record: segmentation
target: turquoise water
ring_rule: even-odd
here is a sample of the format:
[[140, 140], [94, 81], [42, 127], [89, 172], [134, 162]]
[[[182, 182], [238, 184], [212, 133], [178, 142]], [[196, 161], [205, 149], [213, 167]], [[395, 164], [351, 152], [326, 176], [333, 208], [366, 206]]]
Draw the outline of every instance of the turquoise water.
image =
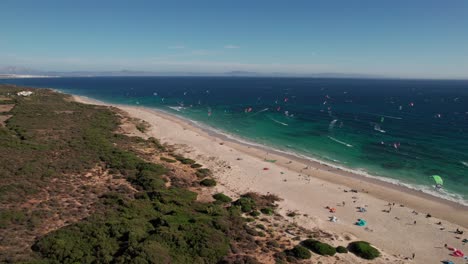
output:
[[[4, 80], [3, 82], [40, 87], [48, 87], [109, 102], [158, 108], [193, 120], [237, 137], [285, 151], [299, 154], [381, 177], [389, 181], [395, 182], [461, 202], [468, 202], [468, 81], [386, 80], [273, 78], [143, 77], [110, 77], [106, 78], [61, 78]], [[445, 179], [444, 188], [441, 192], [434, 191], [432, 174], [440, 175]]]

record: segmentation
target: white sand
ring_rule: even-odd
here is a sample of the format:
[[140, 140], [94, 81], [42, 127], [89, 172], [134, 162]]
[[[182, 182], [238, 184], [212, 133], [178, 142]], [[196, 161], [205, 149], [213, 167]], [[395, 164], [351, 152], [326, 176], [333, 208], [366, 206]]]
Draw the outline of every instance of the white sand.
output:
[[[450, 251], [444, 248], [444, 243], [468, 253], [468, 245], [463, 245], [461, 240], [468, 237], [467, 231], [459, 240], [453, 231], [458, 228], [464, 230], [468, 227], [468, 208], [400, 187], [348, 173], [325, 166], [308, 162], [309, 169], [303, 169], [307, 166], [300, 160], [285, 156], [271, 153], [267, 154], [265, 150], [248, 146], [211, 135], [183, 120], [154, 110], [138, 107], [114, 105], [135, 117], [146, 121], [152, 126], [147, 134], [159, 139], [164, 143], [181, 145], [181, 153], [185, 156], [196, 160], [215, 172], [215, 177], [218, 182], [217, 191], [234, 196], [250, 191], [262, 193], [272, 192], [285, 200], [280, 203], [280, 211], [284, 216], [289, 210], [308, 215], [294, 218], [294, 222], [306, 228], [319, 228], [336, 235], [337, 240], [327, 242], [337, 245], [346, 245], [343, 238], [348, 237], [354, 240], [366, 240], [388, 254], [409, 257], [415, 252], [416, 258], [409, 263], [439, 263], [443, 260], [449, 259], [457, 263], [466, 263], [462, 259], [449, 256]], [[369, 222], [367, 228], [359, 227], [354, 224], [359, 217]], [[82, 97], [75, 97], [78, 102], [103, 104], [97, 101]], [[332, 215], [325, 208], [327, 206], [335, 207], [338, 211]], [[327, 220], [333, 215], [339, 218], [339, 223], [332, 223]], [[357, 212], [356, 206], [363, 206], [368, 209], [366, 213]], [[389, 209], [388, 203], [396, 203], [390, 213], [382, 212]], [[266, 162], [264, 158], [277, 160], [275, 164]], [[343, 191], [351, 188], [356, 189], [358, 193]], [[431, 213], [433, 217], [426, 219], [426, 213]], [[436, 225], [441, 220], [442, 225]]]

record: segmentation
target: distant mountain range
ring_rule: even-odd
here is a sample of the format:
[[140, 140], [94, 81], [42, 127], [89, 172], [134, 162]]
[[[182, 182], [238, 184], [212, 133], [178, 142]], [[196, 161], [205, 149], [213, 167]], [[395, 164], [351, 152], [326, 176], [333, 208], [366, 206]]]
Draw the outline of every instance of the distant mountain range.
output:
[[32, 69], [24, 67], [10, 66], [0, 67], [0, 78], [4, 77], [7, 78], [11, 78], [46, 77], [86, 77], [109, 76], [179, 76], [216, 76], [223, 77], [221, 76], [232, 77], [305, 77], [328, 78], [384, 78], [384, 76], [360, 74], [334, 73], [323, 73], [301, 74], [284, 73], [278, 72], [266, 73], [262, 73], [246, 71], [232, 71], [220, 73], [213, 73], [205, 72], [207, 73], [193, 72], [163, 72], [141, 71], [126, 70], [114, 71], [44, 71]]

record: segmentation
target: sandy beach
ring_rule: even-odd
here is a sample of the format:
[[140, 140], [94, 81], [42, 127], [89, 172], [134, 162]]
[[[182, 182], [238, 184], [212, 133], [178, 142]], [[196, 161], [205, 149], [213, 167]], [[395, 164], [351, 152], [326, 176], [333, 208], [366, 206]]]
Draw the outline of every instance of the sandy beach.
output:
[[[396, 259], [410, 258], [403, 263], [439, 263], [443, 260], [451, 260], [455, 263], [467, 263], [463, 259], [450, 256], [451, 252], [443, 245], [458, 248], [468, 254], [468, 244], [463, 244], [462, 240], [468, 237], [468, 207], [434, 197], [427, 194], [360, 175], [355, 174], [297, 157], [255, 146], [251, 146], [202, 129], [181, 118], [148, 108], [119, 105], [112, 105], [126, 112], [131, 116], [146, 121], [151, 125], [146, 134], [155, 137], [163, 143], [177, 146], [179, 152], [185, 156], [196, 160], [213, 171], [218, 183], [215, 192], [222, 192], [234, 197], [249, 191], [275, 194], [282, 198], [279, 211], [283, 216], [292, 211], [301, 214], [289, 220], [308, 229], [318, 228], [334, 234], [327, 243], [338, 245], [340, 241], [353, 240], [366, 240]], [[75, 96], [75, 100], [82, 103], [111, 105], [83, 97]], [[360, 218], [365, 219], [368, 224], [365, 228], [354, 224]], [[337, 216], [338, 222], [329, 222], [330, 216]], [[330, 213], [326, 206], [336, 208], [336, 213]], [[463, 235], [455, 234], [457, 229], [466, 231]], [[366, 212], [359, 212], [358, 207], [365, 208]], [[266, 158], [277, 162], [267, 162]]]

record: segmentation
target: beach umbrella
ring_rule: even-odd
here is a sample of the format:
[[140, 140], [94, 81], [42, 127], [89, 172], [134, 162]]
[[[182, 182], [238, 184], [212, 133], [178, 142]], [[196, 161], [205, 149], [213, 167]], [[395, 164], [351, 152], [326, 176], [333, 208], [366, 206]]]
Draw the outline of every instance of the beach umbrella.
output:
[[443, 178], [442, 180], [441, 176], [437, 175], [432, 175], [432, 177], [436, 183], [436, 184], [441, 185], [443, 185]]

